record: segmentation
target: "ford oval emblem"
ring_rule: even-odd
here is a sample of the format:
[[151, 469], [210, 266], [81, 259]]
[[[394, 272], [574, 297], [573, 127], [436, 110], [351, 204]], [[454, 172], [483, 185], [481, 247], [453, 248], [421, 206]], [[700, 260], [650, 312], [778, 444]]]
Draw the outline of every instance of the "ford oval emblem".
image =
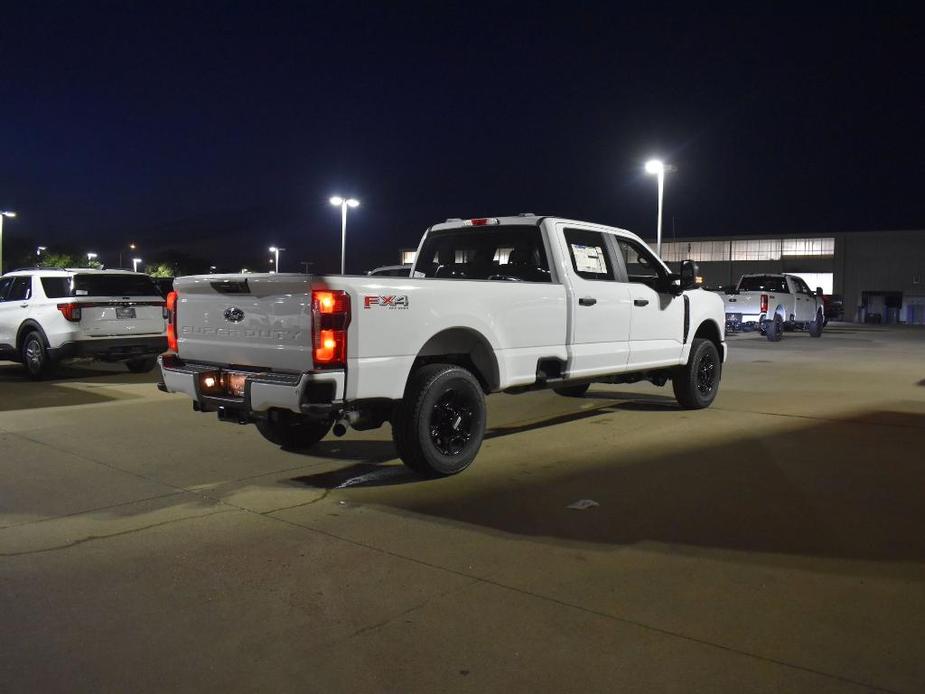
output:
[[230, 322], [235, 323], [241, 322], [244, 318], [244, 311], [237, 307], [228, 307], [224, 312], [224, 316], [225, 320]]

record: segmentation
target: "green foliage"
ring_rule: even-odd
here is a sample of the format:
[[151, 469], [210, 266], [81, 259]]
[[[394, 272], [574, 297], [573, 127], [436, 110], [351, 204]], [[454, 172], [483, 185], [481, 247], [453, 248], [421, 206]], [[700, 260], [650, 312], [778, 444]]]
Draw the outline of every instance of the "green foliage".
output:
[[162, 278], [171, 277], [176, 277], [177, 273], [176, 268], [169, 264], [165, 263], [159, 263], [155, 264], [147, 264], [144, 269], [145, 273], [152, 277]]
[[39, 261], [42, 266], [57, 268], [69, 268], [79, 267], [80, 263], [75, 256], [65, 253], [46, 252], [41, 255]]

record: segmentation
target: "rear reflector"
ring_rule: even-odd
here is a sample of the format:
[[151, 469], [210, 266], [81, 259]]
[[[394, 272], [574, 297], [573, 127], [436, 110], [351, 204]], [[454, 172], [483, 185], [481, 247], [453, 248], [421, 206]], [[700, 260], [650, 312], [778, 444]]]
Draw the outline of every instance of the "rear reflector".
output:
[[74, 302], [65, 303], [57, 304], [57, 308], [68, 321], [73, 322], [79, 322], [82, 317], [82, 313], [81, 304]]
[[166, 300], [167, 322], [167, 335], [168, 349], [175, 353], [178, 351], [177, 328], [177, 301], [178, 299], [176, 291], [171, 291], [168, 295]]
[[499, 220], [496, 218], [474, 218], [474, 219], [465, 220], [464, 224], [468, 226], [476, 226], [495, 225], [499, 224]]
[[350, 319], [350, 302], [348, 293], [340, 290], [314, 290], [312, 294], [312, 335], [313, 363], [315, 368], [343, 368], [346, 364], [347, 327]]

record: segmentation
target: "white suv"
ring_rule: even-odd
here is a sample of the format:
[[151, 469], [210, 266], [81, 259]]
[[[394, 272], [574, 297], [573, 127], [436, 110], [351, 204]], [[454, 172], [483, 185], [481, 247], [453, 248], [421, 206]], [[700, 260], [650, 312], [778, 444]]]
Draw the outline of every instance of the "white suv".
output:
[[151, 278], [146, 275], [127, 271], [78, 269], [36, 269], [15, 270], [0, 277], [0, 358], [22, 362], [32, 378], [41, 379], [61, 360], [80, 357], [125, 362], [130, 371], [140, 373], [152, 370], [156, 364], [156, 357], [167, 349], [164, 300]]

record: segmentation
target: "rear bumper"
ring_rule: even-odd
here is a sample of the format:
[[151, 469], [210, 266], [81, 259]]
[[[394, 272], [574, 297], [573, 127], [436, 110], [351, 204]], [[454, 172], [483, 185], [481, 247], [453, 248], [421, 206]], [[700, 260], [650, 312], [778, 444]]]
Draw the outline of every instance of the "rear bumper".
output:
[[94, 340], [83, 340], [67, 342], [56, 348], [47, 350], [51, 358], [57, 360], [80, 357], [89, 357], [109, 361], [122, 361], [149, 356], [155, 356], [161, 354], [167, 350], [167, 341], [165, 336], [154, 336], [151, 337], [111, 338]]
[[[221, 418], [243, 423], [264, 417], [270, 409], [280, 409], [319, 418], [330, 418], [343, 402], [345, 375], [344, 371], [331, 371], [292, 373], [280, 373], [255, 371], [246, 378], [243, 397], [207, 395], [202, 392], [201, 381], [202, 375], [216, 372], [224, 367], [203, 363], [185, 362], [173, 354], [166, 354], [158, 358], [163, 380], [157, 385], [162, 391], [185, 394], [193, 400], [195, 409], [205, 412], [217, 412]], [[229, 369], [223, 369], [240, 373], [241, 369]]]

